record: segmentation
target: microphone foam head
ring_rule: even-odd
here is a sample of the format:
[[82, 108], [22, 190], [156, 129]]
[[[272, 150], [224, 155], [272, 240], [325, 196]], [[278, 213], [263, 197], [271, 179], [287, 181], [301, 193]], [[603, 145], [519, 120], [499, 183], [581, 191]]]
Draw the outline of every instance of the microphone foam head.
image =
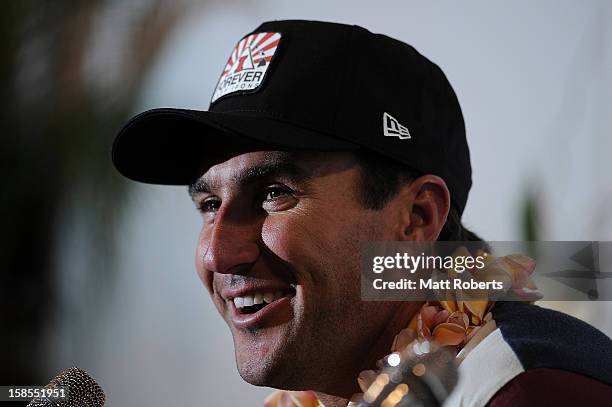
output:
[[102, 407], [105, 402], [105, 395], [102, 389], [96, 381], [83, 370], [75, 367], [72, 367], [65, 370], [52, 379], [46, 387], [47, 388], [65, 387], [68, 392], [68, 398], [65, 400], [58, 399], [54, 400], [44, 399], [34, 399], [27, 407]]

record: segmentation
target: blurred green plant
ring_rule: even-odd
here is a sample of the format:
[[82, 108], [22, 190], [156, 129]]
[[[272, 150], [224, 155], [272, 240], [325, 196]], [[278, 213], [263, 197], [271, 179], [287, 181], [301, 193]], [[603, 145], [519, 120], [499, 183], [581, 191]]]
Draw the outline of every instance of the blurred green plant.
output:
[[539, 239], [540, 218], [538, 196], [531, 190], [530, 190], [524, 194], [520, 216], [521, 222], [521, 238], [525, 241], [538, 241]]
[[539, 258], [536, 242], [540, 240], [541, 222], [542, 217], [541, 214], [539, 196], [535, 191], [531, 184], [527, 183], [529, 185], [521, 198], [522, 199], [519, 217], [521, 229], [520, 232], [521, 240], [528, 242], [533, 242], [533, 244], [527, 243], [527, 255], [533, 258]]
[[136, 2], [98, 1], [5, 1], [0, 17], [0, 127], [0, 158], [2, 186], [1, 190], [2, 270], [0, 274], [0, 384], [42, 384], [49, 379], [45, 367], [48, 337], [59, 301], [56, 283], [56, 253], [62, 243], [61, 224], [68, 208], [76, 206], [86, 211], [87, 228], [95, 245], [96, 261], [89, 261], [87, 273], [109, 274], [108, 261], [112, 252], [112, 234], [125, 200], [127, 185], [115, 172], [110, 162], [110, 148], [115, 132], [132, 112], [144, 77], [169, 34], [188, 8], [186, 3], [178, 1], [145, 0]]

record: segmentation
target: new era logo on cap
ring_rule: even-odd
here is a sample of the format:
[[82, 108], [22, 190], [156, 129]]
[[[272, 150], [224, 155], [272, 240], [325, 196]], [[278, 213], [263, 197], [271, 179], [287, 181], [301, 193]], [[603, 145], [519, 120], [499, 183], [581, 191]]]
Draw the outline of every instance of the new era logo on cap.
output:
[[280, 41], [281, 37], [281, 33], [271, 32], [263, 32], [249, 35], [243, 38], [236, 46], [232, 52], [216, 87], [211, 102], [213, 103], [222, 96], [233, 93], [243, 91], [255, 91], [260, 87]]
[[383, 126], [384, 136], [393, 137], [397, 137], [401, 139], [410, 139], [411, 136], [407, 128], [399, 123], [397, 120], [386, 112], [384, 112], [383, 117]]

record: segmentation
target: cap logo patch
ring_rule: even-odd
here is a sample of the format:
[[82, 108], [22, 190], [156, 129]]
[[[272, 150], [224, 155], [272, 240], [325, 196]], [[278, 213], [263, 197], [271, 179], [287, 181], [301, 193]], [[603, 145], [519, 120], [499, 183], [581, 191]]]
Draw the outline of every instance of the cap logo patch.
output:
[[410, 139], [411, 136], [407, 128], [399, 123], [397, 120], [386, 112], [384, 112], [383, 117], [383, 132], [384, 136], [393, 137], [397, 137], [400, 139]]
[[250, 92], [255, 91], [260, 87], [280, 41], [281, 37], [281, 33], [267, 32], [250, 34], [243, 38], [236, 46], [232, 52], [216, 87], [211, 102], [213, 103], [222, 96], [237, 92]]

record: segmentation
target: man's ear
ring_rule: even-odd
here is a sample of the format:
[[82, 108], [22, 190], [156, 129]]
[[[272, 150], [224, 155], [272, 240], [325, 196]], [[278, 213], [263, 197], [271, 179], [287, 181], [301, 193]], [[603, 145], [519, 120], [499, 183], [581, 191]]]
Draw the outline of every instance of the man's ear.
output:
[[450, 207], [450, 194], [446, 183], [438, 176], [427, 174], [416, 179], [402, 187], [393, 201], [395, 207], [399, 212], [400, 223], [398, 224], [397, 235], [398, 240], [436, 241], [446, 221]]

